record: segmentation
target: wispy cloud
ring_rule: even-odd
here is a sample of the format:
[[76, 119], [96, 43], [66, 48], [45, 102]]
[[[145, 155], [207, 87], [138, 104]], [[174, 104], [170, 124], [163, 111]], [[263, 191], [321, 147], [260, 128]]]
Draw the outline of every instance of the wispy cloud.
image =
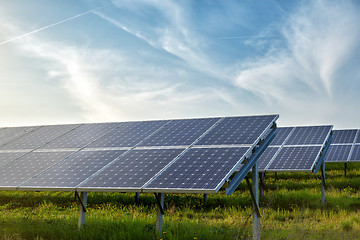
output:
[[[217, 68], [215, 63], [211, 61], [206, 53], [206, 47], [208, 44], [208, 40], [200, 34], [197, 34], [193, 27], [193, 22], [188, 21], [191, 10], [185, 1], [180, 3], [168, 0], [158, 1], [138, 0], [140, 1], [124, 1], [112, 0], [114, 5], [121, 9], [125, 8], [133, 13], [134, 21], [125, 20], [120, 17], [113, 17], [100, 11], [95, 12], [100, 17], [121, 29], [143, 40], [156, 49], [161, 49], [183, 60], [188, 65], [186, 66], [220, 80], [230, 80], [229, 74]], [[154, 9], [157, 18], [161, 19], [157, 26], [153, 21], [149, 22], [150, 13], [141, 14], [143, 9]]]
[[[13, 42], [13, 46], [18, 49], [18, 53], [31, 58], [40, 65], [50, 80], [54, 82], [53, 86], [60, 87], [67, 93], [72, 102], [79, 110], [78, 114], [88, 121], [114, 121], [130, 119], [137, 119], [145, 116], [149, 118], [176, 117], [183, 117], [185, 112], [199, 116], [198, 108], [205, 103], [215, 103], [219, 97], [215, 90], [210, 87], [202, 87], [202, 89], [191, 89], [191, 85], [185, 85], [181, 78], [181, 74], [187, 75], [186, 71], [168, 63], [163, 66], [157, 66], [146, 59], [140, 59], [123, 51], [112, 49], [90, 48], [86, 46], [80, 47], [48, 39], [44, 36], [29, 35], [20, 41]], [[21, 28], [15, 24], [8, 24], [6, 31], [14, 33], [21, 32]], [[207, 110], [203, 110], [201, 114], [206, 114]], [[178, 72], [178, 78], [173, 74]]]
[[311, 113], [320, 117], [318, 113], [321, 108], [322, 118], [334, 114], [330, 107], [336, 107], [332, 103], [337, 101], [341, 94], [338, 89], [333, 87], [336, 83], [350, 84], [355, 80], [346, 78], [347, 74], [343, 71], [340, 77], [339, 72], [349, 61], [353, 52], [359, 44], [360, 30], [357, 25], [360, 21], [359, 8], [350, 1], [312, 1], [302, 3], [295, 13], [289, 15], [281, 29], [286, 42], [286, 47], [275, 47], [269, 50], [265, 56], [241, 63], [239, 72], [235, 80], [236, 86], [251, 92], [264, 101], [268, 107], [282, 109], [290, 115], [291, 109]]

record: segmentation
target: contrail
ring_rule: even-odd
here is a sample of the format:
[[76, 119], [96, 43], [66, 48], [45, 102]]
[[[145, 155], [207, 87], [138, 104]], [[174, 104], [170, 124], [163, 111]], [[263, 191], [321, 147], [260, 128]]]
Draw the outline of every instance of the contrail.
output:
[[237, 39], [253, 38], [267, 38], [274, 37], [278, 37], [281, 35], [269, 35], [265, 36], [238, 36], [230, 37], [218, 38], [216, 39], [222, 40]]
[[46, 26], [32, 31], [18, 36], [8, 40], [1, 42], [0, 41], [0, 46], [4, 45], [5, 44], [16, 40], [30, 35], [38, 32], [55, 26], [71, 20], [78, 18], [87, 14], [92, 13], [95, 11], [103, 8], [108, 6], [110, 5], [104, 5], [106, 6], [99, 7], [85, 12], [72, 17], [66, 19]]

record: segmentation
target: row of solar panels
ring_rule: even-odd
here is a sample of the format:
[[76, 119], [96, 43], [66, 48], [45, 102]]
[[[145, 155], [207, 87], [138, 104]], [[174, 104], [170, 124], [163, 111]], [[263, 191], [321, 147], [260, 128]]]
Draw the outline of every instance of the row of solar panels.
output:
[[[272, 132], [276, 135], [258, 161], [259, 171], [311, 171], [316, 173], [322, 164], [324, 155], [326, 155], [326, 161], [357, 160], [359, 155], [360, 136], [357, 130], [332, 130], [332, 126], [290, 127], [278, 128], [270, 132], [270, 128], [275, 122], [279, 115], [193, 119], [137, 122], [108, 123], [8, 128], [0, 128], [0, 188], [5, 189], [59, 190], [118, 191], [206, 192], [215, 193], [235, 170], [242, 171], [243, 161], [251, 156], [256, 144], [268, 134]], [[329, 144], [333, 131], [333, 139], [328, 154], [324, 152]]]
[[244, 159], [251, 155], [257, 143], [269, 133], [279, 115], [262, 116], [194, 119], [159, 121], [67, 125], [0, 129], [0, 188], [5, 189], [33, 190], [92, 191], [138, 191], [215, 193], [242, 163]]
[[325, 157], [326, 162], [360, 162], [360, 130], [352, 129], [348, 130], [333, 130], [333, 140], [328, 152]]

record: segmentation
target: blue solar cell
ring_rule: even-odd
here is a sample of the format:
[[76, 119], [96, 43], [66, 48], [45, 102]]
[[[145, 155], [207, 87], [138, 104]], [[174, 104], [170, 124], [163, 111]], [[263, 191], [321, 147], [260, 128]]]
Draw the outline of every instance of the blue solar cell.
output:
[[55, 125], [53, 126], [45, 126], [38, 128], [37, 129], [26, 134], [7, 144], [1, 146], [0, 149], [36, 149], [45, 144], [70, 131], [80, 125]]
[[224, 182], [225, 178], [230, 177], [231, 172], [235, 166], [239, 164], [243, 159], [249, 148], [245, 147], [238, 147], [234, 148], [191, 148], [183, 155], [149, 184], [144, 189], [171, 189], [175, 191], [178, 189], [193, 189], [218, 190]]
[[131, 150], [120, 158], [115, 162], [84, 183], [79, 186], [80, 189], [88, 188], [93, 189], [99, 188], [118, 189], [129, 189], [134, 188], [139, 189], [162, 169], [180, 154], [185, 149], [145, 149], [143, 150]]
[[352, 129], [350, 130], [335, 130], [333, 131], [332, 144], [343, 143], [348, 143], [352, 144], [354, 141], [356, 134], [357, 130]]
[[356, 162], [360, 161], [360, 145], [354, 145], [353, 151], [350, 157], [350, 161], [356, 161]]
[[52, 152], [31, 152], [21, 157], [16, 160], [12, 161], [5, 165], [0, 167], [0, 187], [16, 187], [27, 180], [35, 176], [57, 162], [69, 156], [72, 152]]
[[346, 162], [348, 159], [350, 151], [352, 147], [352, 145], [330, 145], [330, 146], [325, 156], [325, 162]]
[[3, 145], [9, 142], [34, 130], [40, 127], [14, 127], [12, 128], [3, 128], [0, 132], [0, 145]]
[[111, 130], [119, 126], [122, 123], [99, 123], [95, 124], [84, 124], [76, 128], [62, 136], [41, 147], [43, 149], [71, 148], [79, 149], [84, 147], [100, 137], [104, 135]]
[[311, 171], [314, 163], [320, 154], [321, 146], [303, 146], [301, 147], [283, 147], [278, 154], [276, 158], [270, 165], [267, 170], [272, 171]]
[[203, 119], [191, 119], [177, 120], [173, 120], [154, 134], [142, 142], [139, 146], [181, 146], [190, 145], [203, 134], [221, 118], [205, 118]]
[[295, 127], [280, 127], [276, 129], [275, 130], [275, 136], [271, 143], [270, 142], [270, 146], [281, 145], [282, 145], [291, 132], [294, 128]]
[[279, 147], [267, 147], [263, 153], [261, 155], [257, 162], [258, 166], [258, 170], [260, 171], [264, 171], [266, 168], [266, 167], [274, 157], [276, 153], [279, 149]]
[[331, 132], [332, 128], [332, 126], [313, 126], [309, 127], [296, 127], [293, 132], [289, 138], [286, 142], [285, 145], [301, 145], [324, 144], [324, 143]]
[[96, 148], [123, 147], [132, 147], [134, 146], [159, 129], [161, 127], [165, 125], [169, 121], [147, 121], [143, 122], [126, 122], [122, 123], [119, 127], [111, 131], [102, 137], [95, 141], [86, 147], [92, 148]]
[[58, 163], [34, 178], [21, 185], [22, 188], [74, 188], [82, 182], [105, 166], [125, 152], [124, 150], [106, 150], [104, 151], [98, 150], [96, 151], [80, 151], [73, 154], [64, 160]]
[[267, 115], [265, 116], [257, 116], [235, 117], [230, 117], [226, 118], [221, 121], [207, 134], [202, 138], [200, 140], [196, 145], [225, 145], [248, 144], [254, 144], [265, 131], [265, 130], [271, 126], [276, 119], [277, 119], [278, 115]]

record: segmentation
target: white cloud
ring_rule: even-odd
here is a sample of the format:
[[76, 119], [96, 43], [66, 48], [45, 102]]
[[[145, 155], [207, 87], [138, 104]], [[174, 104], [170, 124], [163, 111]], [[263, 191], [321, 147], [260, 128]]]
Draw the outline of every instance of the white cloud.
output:
[[[350, 86], [354, 79], [347, 79], [347, 72], [339, 72], [351, 59], [353, 52], [359, 45], [360, 30], [357, 25], [360, 21], [359, 8], [349, 1], [305, 1], [295, 13], [289, 15], [287, 20], [281, 28], [286, 42], [286, 47], [271, 49], [265, 56], [241, 64], [239, 72], [235, 80], [235, 85], [253, 93], [265, 102], [267, 108], [278, 110], [285, 112], [286, 123], [303, 121], [309, 122], [309, 116], [316, 121], [323, 121], [327, 119], [331, 124], [343, 110], [338, 103], [342, 93], [334, 85], [341, 82]], [[353, 100], [359, 100], [359, 96], [353, 96]], [[355, 67], [352, 71], [358, 71]]]

